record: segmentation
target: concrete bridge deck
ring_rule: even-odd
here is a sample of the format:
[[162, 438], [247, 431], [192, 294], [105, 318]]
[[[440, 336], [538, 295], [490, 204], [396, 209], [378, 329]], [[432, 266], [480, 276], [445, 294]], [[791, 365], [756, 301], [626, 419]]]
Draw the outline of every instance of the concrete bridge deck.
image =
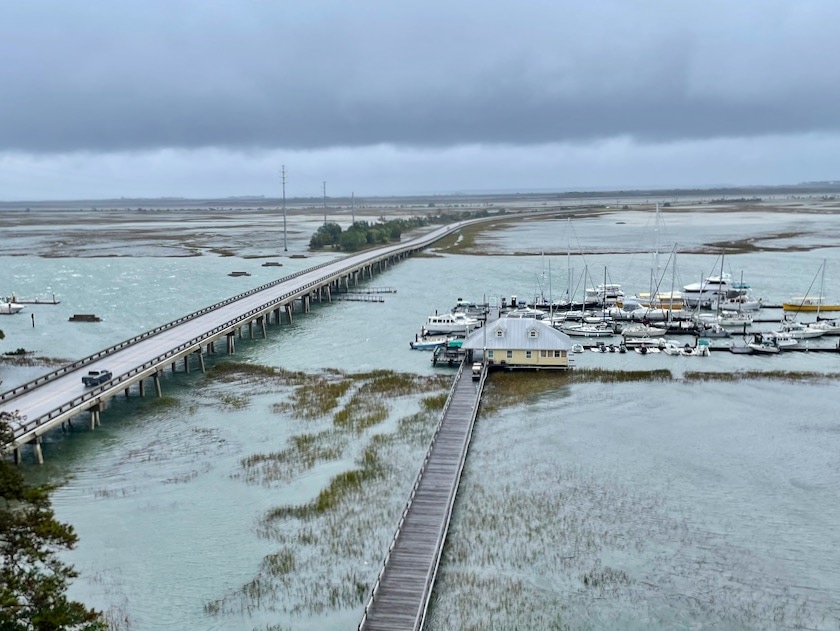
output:
[[[203, 352], [215, 349], [216, 342], [225, 341], [228, 352], [233, 352], [236, 334], [244, 327], [264, 329], [272, 316], [277, 323], [284, 312], [290, 321], [296, 303], [306, 311], [313, 298], [331, 300], [333, 292], [346, 291], [360, 281], [469, 224], [472, 220], [444, 226], [410, 241], [349, 256], [299, 272], [243, 293], [180, 318], [62, 367], [0, 395], [0, 410], [16, 417], [11, 423], [12, 441], [0, 446], [0, 451], [14, 450], [16, 458], [20, 458], [19, 447], [27, 443], [34, 443], [38, 461], [42, 461], [40, 438], [44, 433], [83, 412], [90, 411], [92, 428], [98, 424], [102, 404], [137, 383], [142, 390], [145, 379], [152, 378], [159, 395], [161, 371], [182, 360], [188, 371], [191, 357], [195, 354], [204, 369]], [[90, 370], [110, 370], [113, 376], [107, 383], [91, 388], [83, 387], [81, 376]]]

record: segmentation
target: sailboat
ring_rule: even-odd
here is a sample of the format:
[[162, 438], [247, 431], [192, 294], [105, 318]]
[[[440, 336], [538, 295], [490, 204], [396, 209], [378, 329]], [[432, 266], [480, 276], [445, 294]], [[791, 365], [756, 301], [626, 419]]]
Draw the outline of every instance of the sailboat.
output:
[[820, 269], [817, 273], [822, 272], [822, 277], [820, 291], [817, 295], [807, 295], [792, 298], [791, 300], [783, 303], [783, 307], [784, 311], [797, 313], [802, 312], [816, 312], [818, 316], [821, 311], [840, 311], [840, 304], [833, 304], [825, 303], [823, 292], [824, 288], [824, 278], [825, 274], [826, 260], [824, 259]]
[[[820, 312], [825, 308], [820, 302], [817, 307], [816, 314], [816, 321], [806, 325], [809, 329], [822, 331], [822, 335], [840, 335], [840, 320], [833, 318], [820, 318]], [[824, 258], [821, 268], [821, 283], [819, 296], [822, 297], [824, 288], [826, 261]]]

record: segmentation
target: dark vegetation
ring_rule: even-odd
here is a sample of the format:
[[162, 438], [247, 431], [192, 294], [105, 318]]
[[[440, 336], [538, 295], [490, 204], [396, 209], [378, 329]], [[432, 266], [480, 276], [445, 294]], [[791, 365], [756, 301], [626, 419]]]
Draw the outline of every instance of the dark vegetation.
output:
[[[59, 557], [60, 551], [72, 549], [78, 541], [72, 526], [56, 521], [49, 497], [50, 487], [28, 485], [15, 466], [5, 459], [0, 458], [0, 630], [5, 631], [103, 631], [107, 628], [101, 614], [67, 598], [66, 593], [70, 581], [79, 574], [71, 566], [63, 563]], [[10, 442], [8, 422], [14, 420], [13, 415], [5, 412], [0, 421], [0, 444]]]
[[[398, 242], [405, 231], [424, 226], [436, 224], [447, 224], [466, 219], [490, 216], [490, 212], [485, 209], [474, 211], [452, 212], [441, 212], [435, 215], [419, 216], [389, 220], [380, 219], [375, 224], [364, 221], [357, 221], [344, 231], [339, 224], [328, 222], [321, 226], [311, 238], [309, 247], [314, 250], [328, 248], [350, 252], [391, 242]], [[497, 210], [496, 214], [505, 212]]]

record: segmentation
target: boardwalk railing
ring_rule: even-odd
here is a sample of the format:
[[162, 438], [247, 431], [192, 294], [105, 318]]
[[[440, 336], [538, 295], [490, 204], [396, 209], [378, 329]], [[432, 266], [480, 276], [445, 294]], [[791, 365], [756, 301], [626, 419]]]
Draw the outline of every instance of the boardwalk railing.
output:
[[[395, 533], [390, 543], [366, 604], [358, 630], [365, 631], [369, 613], [378, 593], [392, 553], [402, 532], [407, 517], [412, 508], [418, 490], [425, 475], [427, 466], [459, 383], [464, 376], [466, 362], [462, 362], [441, 413], [440, 418], [403, 511], [400, 516]], [[478, 391], [470, 419], [470, 428], [465, 441], [456, 475], [453, 481], [453, 491], [450, 495], [438, 540], [437, 552], [430, 572], [427, 577], [422, 598], [422, 607], [417, 610], [413, 629], [420, 629], [427, 612], [429, 599], [439, 565], [441, 550], [447, 534], [458, 485], [466, 459], [467, 450], [472, 434], [472, 427], [476, 417], [487, 372], [484, 366], [478, 385]]]

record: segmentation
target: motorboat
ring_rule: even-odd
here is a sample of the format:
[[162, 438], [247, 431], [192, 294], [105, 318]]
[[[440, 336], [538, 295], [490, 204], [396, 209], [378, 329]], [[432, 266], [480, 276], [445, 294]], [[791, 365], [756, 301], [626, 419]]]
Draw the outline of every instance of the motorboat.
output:
[[488, 310], [487, 306], [478, 304], [459, 297], [456, 302], [455, 306], [451, 310], [452, 313], [462, 313], [468, 317], [473, 318], [479, 318], [485, 316]]
[[749, 313], [743, 312], [722, 311], [718, 313], [698, 314], [694, 319], [697, 324], [703, 326], [716, 324], [722, 327], [726, 327], [731, 328], [735, 327], [740, 328], [746, 326], [751, 326], [753, 322], [753, 316]]
[[438, 335], [434, 336], [430, 336], [418, 337], [416, 340], [409, 343], [411, 349], [416, 350], [434, 350], [436, 347], [447, 344], [451, 341], [457, 341], [459, 338], [447, 335]]
[[762, 333], [756, 333], [747, 345], [755, 354], [778, 354], [781, 350], [776, 338], [776, 336]]
[[757, 311], [761, 309], [763, 305], [763, 298], [754, 299], [748, 293], [731, 297], [716, 300], [711, 303], [711, 308], [717, 311], [732, 311], [736, 312], [753, 311]]
[[691, 307], [711, 307], [714, 302], [733, 298], [744, 295], [750, 290], [749, 285], [733, 282], [729, 273], [722, 273], [718, 275], [707, 276], [702, 281], [688, 284], [683, 287], [682, 295], [684, 303]]
[[666, 354], [671, 355], [681, 355], [684, 348], [684, 346], [677, 341], [673, 340], [660, 339], [658, 342], [658, 346], [661, 351]]
[[783, 331], [765, 331], [760, 334], [762, 343], [765, 340], [770, 339], [780, 350], [793, 349], [800, 347], [801, 340], [793, 337], [789, 332]]
[[602, 283], [593, 288], [586, 288], [585, 291], [584, 303], [588, 304], [594, 302], [603, 307], [609, 307], [622, 303], [625, 295], [620, 284], [612, 283]]
[[710, 347], [708, 339], [699, 338], [695, 346], [693, 347], [686, 342], [681, 349], [680, 354], [684, 356], [710, 356], [711, 354]]
[[572, 345], [571, 351], [574, 353], [583, 353], [584, 351], [584, 347], [581, 343], [576, 343]]
[[645, 324], [632, 324], [622, 327], [621, 334], [625, 339], [630, 338], [655, 338], [664, 336], [667, 332], [667, 329], [663, 328], [650, 326]]
[[609, 337], [614, 335], [615, 333], [612, 327], [605, 323], [594, 324], [586, 323], [573, 324], [567, 323], [560, 327], [562, 331], [568, 335], [574, 337]]
[[731, 336], [730, 331], [716, 322], [703, 322], [702, 320], [696, 322], [695, 334], [699, 337], [710, 338], [727, 338]]
[[18, 313], [24, 309], [24, 305], [16, 302], [10, 299], [2, 299], [0, 302], [0, 314], [9, 315], [13, 315]]
[[471, 318], [462, 313], [443, 313], [429, 316], [423, 328], [423, 336], [439, 334], [451, 334], [455, 333], [464, 335], [480, 325], [480, 321], [475, 318]]
[[542, 320], [546, 318], [548, 314], [544, 311], [526, 306], [527, 307], [518, 307], [507, 312], [504, 315], [509, 318], [529, 318], [538, 320]]

